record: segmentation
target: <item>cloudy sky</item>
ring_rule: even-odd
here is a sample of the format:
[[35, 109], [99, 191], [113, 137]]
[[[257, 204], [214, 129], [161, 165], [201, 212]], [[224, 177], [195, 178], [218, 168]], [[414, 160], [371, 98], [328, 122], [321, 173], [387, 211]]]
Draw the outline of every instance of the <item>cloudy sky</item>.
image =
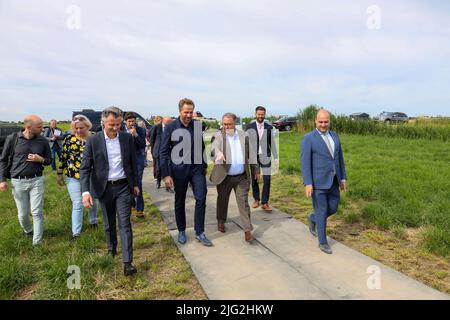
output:
[[341, 115], [361, 111], [374, 115], [383, 110], [403, 111], [411, 115], [450, 115], [450, 1], [334, 0], [309, 2], [300, 0], [244, 0], [84, 1], [0, 0], [0, 120], [18, 120], [32, 112], [45, 118], [70, 119], [72, 111], [87, 107], [99, 110], [107, 106], [114, 105], [138, 112], [145, 117], [156, 114], [175, 115], [179, 98], [191, 97], [205, 116], [218, 117], [225, 111], [232, 111], [242, 116], [251, 115], [257, 105], [265, 105], [271, 114], [295, 114], [299, 109], [311, 104], [317, 104]]

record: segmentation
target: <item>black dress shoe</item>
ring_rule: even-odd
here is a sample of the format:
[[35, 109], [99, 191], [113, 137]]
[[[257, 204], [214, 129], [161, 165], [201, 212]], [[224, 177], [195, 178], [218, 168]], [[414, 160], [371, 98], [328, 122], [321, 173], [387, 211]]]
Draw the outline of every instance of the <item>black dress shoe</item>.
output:
[[136, 273], [137, 273], [137, 269], [130, 263], [125, 263], [124, 266], [124, 275], [126, 276], [130, 276]]
[[107, 255], [113, 257], [114, 258], [117, 254], [116, 250], [108, 250], [108, 251]]
[[161, 182], [159, 181], [157, 181], [156, 186], [157, 189], [160, 189], [161, 187]]
[[71, 242], [74, 242], [78, 240], [79, 236], [80, 235], [73, 235], [71, 239]]
[[316, 224], [316, 223], [311, 220], [311, 216], [308, 217], [308, 221], [309, 229], [310, 231], [313, 236], [317, 237]]

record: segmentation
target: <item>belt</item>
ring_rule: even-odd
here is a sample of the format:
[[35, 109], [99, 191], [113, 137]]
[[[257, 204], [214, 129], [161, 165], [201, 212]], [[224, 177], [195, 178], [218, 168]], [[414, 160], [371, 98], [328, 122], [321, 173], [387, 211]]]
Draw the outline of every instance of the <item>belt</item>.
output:
[[235, 175], [226, 175], [229, 177], [236, 177], [244, 175], [246, 175], [246, 172], [243, 172], [243, 173]]
[[124, 179], [114, 180], [108, 180], [108, 182], [106, 183], [113, 185], [117, 185], [127, 182], [127, 178], [122, 178]]
[[17, 176], [11, 178], [13, 179], [32, 179], [37, 177], [41, 177], [42, 175], [42, 171], [41, 173], [37, 173], [33, 175], [27, 175], [19, 176], [21, 175]]

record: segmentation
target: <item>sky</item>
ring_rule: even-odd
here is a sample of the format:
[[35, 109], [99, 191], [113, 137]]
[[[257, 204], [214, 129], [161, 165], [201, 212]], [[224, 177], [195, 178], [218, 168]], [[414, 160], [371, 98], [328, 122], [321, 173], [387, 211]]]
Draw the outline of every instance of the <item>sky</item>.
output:
[[450, 116], [450, 1], [322, 0], [308, 2], [300, 0], [232, 0], [88, 1], [0, 0], [0, 121], [22, 120], [27, 114], [36, 114], [46, 119], [70, 120], [73, 111], [85, 108], [99, 110], [112, 105], [137, 112], [146, 118], [152, 115], [178, 115], [177, 102], [184, 97], [191, 98], [204, 116], [220, 118], [224, 112], [233, 112], [240, 116], [251, 116], [258, 105], [266, 106], [269, 115], [294, 115], [302, 108], [314, 103], [337, 114], [365, 112], [373, 116], [383, 111], [401, 111], [411, 116], [426, 115]]

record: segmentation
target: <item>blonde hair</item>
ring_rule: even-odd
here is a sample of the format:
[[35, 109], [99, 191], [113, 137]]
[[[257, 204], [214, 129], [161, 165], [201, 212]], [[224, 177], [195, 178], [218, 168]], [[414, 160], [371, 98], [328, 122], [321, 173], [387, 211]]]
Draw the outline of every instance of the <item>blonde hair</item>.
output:
[[74, 135], [75, 131], [75, 127], [76, 123], [80, 123], [79, 122], [83, 123], [87, 126], [89, 130], [92, 128], [92, 124], [88, 118], [86, 116], [82, 115], [77, 115], [73, 117], [73, 121], [71, 123], [71, 130]]

